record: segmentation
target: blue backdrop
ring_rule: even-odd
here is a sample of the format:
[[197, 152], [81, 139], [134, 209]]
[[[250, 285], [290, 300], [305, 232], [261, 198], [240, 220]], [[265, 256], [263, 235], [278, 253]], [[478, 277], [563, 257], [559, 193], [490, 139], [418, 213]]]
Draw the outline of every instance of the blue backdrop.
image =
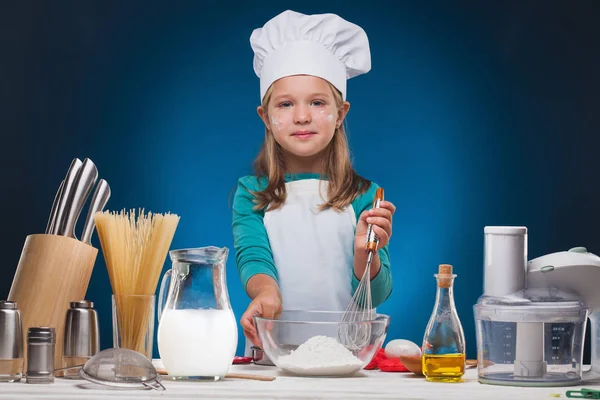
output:
[[[388, 339], [407, 338], [420, 344], [435, 299], [435, 273], [439, 263], [452, 263], [458, 276], [455, 285], [456, 306], [466, 333], [468, 357], [475, 358], [475, 333], [472, 307], [482, 292], [483, 229], [485, 225], [526, 225], [529, 229], [529, 258], [579, 245], [600, 253], [597, 170], [600, 78], [599, 29], [594, 17], [600, 10], [597, 2], [373, 1], [369, 2], [319, 1], [285, 2], [176, 1], [117, 1], [3, 2], [0, 6], [0, 134], [3, 140], [0, 176], [3, 187], [2, 255], [0, 297], [6, 298], [26, 235], [43, 232], [55, 192], [73, 157], [91, 158], [113, 190], [108, 209], [136, 208], [180, 214], [181, 220], [172, 247], [226, 246], [233, 250], [229, 198], [239, 177], [248, 173], [261, 144], [264, 129], [255, 111], [259, 100], [259, 82], [252, 69], [252, 52], [248, 40], [252, 30], [287, 8], [306, 13], [334, 12], [366, 29], [372, 49], [372, 72], [349, 81], [349, 135], [357, 171], [386, 188], [386, 197], [398, 206], [390, 248], [394, 282], [393, 296], [378, 310], [392, 316]], [[102, 348], [112, 347], [110, 287], [103, 256], [99, 253], [87, 295], [99, 310]], [[240, 284], [232, 251], [227, 266], [228, 289], [238, 320], [249, 301]]]

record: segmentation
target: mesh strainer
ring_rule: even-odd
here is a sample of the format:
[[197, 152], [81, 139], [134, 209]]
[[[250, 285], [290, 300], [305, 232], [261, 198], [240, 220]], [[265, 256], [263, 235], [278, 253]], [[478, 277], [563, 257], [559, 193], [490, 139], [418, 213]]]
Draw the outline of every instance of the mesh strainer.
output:
[[98, 353], [87, 361], [83, 367], [79, 370], [79, 375], [83, 378], [89, 381], [100, 384], [118, 388], [139, 389], [151, 388], [157, 390], [165, 390], [165, 388], [160, 382], [160, 377], [151, 361], [141, 353], [132, 350], [121, 348], [109, 348]]

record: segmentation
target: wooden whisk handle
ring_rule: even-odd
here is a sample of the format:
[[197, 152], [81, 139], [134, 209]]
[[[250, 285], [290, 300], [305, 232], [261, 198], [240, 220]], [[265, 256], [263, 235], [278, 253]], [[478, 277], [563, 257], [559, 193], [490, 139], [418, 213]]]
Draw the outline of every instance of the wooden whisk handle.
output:
[[[379, 243], [379, 239], [375, 233], [371, 224], [369, 224], [367, 232], [366, 243], [366, 251], [373, 251], [373, 252], [377, 251], [378, 243]], [[381, 203], [384, 199], [384, 191], [382, 188], [378, 188], [375, 195], [372, 208], [379, 208]]]

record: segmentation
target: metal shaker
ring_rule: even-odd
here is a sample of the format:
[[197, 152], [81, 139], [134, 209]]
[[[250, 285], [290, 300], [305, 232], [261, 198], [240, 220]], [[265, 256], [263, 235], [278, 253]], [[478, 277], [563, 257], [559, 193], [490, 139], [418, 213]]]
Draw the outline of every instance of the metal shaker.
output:
[[64, 371], [64, 378], [78, 379], [79, 367], [83, 365], [93, 356], [99, 351], [99, 333], [97, 313], [93, 306], [93, 302], [85, 300], [70, 302], [70, 307], [66, 313], [62, 362]]
[[0, 301], [0, 382], [16, 382], [21, 381], [23, 369], [23, 354], [24, 348], [23, 344], [22, 321], [21, 314], [16, 302], [10, 301]]
[[51, 327], [31, 327], [28, 329], [27, 342], [27, 364], [26, 383], [43, 384], [53, 383], [55, 379], [54, 367], [55, 345], [56, 337], [55, 328]]

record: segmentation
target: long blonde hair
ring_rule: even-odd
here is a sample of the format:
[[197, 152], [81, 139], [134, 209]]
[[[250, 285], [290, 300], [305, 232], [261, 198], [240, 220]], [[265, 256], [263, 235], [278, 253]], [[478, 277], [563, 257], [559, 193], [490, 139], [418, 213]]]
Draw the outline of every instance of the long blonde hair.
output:
[[[332, 208], [336, 210], [341, 210], [347, 206], [359, 195], [367, 191], [370, 186], [370, 181], [358, 175], [351, 165], [349, 146], [343, 123], [335, 131], [332, 139], [326, 148], [323, 160], [325, 174], [328, 180], [328, 200], [320, 206], [321, 210]], [[272, 133], [265, 127], [265, 138], [262, 148], [254, 162], [255, 175], [260, 178], [267, 178], [268, 183], [266, 188], [261, 191], [253, 192], [256, 204], [255, 209], [262, 209], [268, 206], [268, 210], [274, 210], [282, 206], [286, 199], [285, 180], [286, 167], [281, 146], [277, 143]], [[343, 108], [343, 99], [341, 93], [332, 85], [328, 83], [333, 92], [338, 111]], [[272, 87], [270, 87], [264, 97], [262, 105], [268, 118], [268, 104], [272, 94]]]

